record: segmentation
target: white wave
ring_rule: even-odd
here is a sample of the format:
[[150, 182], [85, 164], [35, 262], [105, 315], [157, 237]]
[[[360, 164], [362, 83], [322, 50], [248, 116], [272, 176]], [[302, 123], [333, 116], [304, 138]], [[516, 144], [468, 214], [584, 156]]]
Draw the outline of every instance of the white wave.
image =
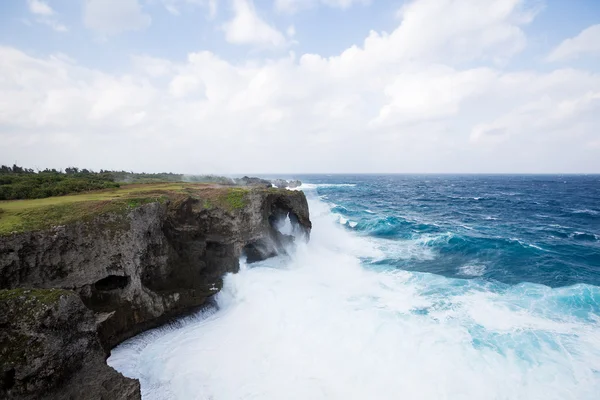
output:
[[534, 249], [545, 251], [543, 248], [535, 244], [529, 243], [517, 238], [509, 238], [510, 241], [519, 243], [521, 246], [525, 247], [536, 248]]
[[439, 234], [425, 234], [415, 238], [402, 240], [366, 237], [362, 238], [363, 242], [363, 249], [369, 248], [375, 250], [375, 253], [363, 256], [371, 258], [376, 262], [386, 260], [408, 260], [421, 261], [434, 260], [437, 255], [435, 251], [435, 244], [440, 243], [447, 243], [454, 235], [450, 232]]
[[546, 250], [541, 247], [537, 245], [533, 244], [528, 244], [529, 247], [534, 248], [538, 250], [540, 250], [544, 251]]
[[573, 210], [572, 213], [577, 214], [581, 214], [594, 215], [594, 216], [599, 214], [599, 212], [594, 210], [586, 209], [576, 209], [578, 210]]
[[521, 195], [521, 193], [517, 192], [500, 192], [500, 194], [510, 196], [514, 196]]
[[447, 243], [450, 239], [454, 237], [454, 234], [451, 232], [446, 232], [444, 233], [435, 235], [433, 234], [425, 234], [414, 240], [417, 243], [425, 245], [428, 245], [440, 242], [445, 242]]
[[486, 269], [487, 268], [483, 265], [471, 264], [466, 264], [468, 265], [464, 265], [459, 268], [459, 274], [465, 276], [477, 277], [481, 276], [485, 273]]
[[350, 221], [349, 224], [349, 225], [351, 228], [355, 228], [358, 224], [358, 223], [354, 221]]
[[376, 213], [368, 209], [366, 209], [365, 212], [370, 214], [374, 214]]
[[568, 236], [571, 238], [577, 238], [581, 239], [582, 238], [587, 238], [592, 237], [595, 239], [593, 240], [598, 240], [598, 235], [592, 233], [588, 233], [579, 231], [575, 231]]
[[[113, 350], [108, 363], [127, 376], [140, 379], [144, 400], [152, 400], [323, 399], [470, 399], [595, 400], [600, 390], [600, 325], [571, 316], [534, 310], [543, 305], [556, 306], [535, 292], [529, 301], [527, 291], [500, 290], [496, 292], [476, 281], [455, 280], [434, 275], [395, 271], [379, 272], [363, 268], [358, 258], [390, 254], [409, 241], [385, 241], [355, 236], [333, 220], [325, 203], [310, 201], [314, 228], [309, 245], [299, 245], [293, 257], [272, 259], [225, 277], [223, 290], [217, 295], [218, 312], [189, 319], [180, 327], [165, 327], [131, 339]], [[410, 245], [423, 249], [428, 240], [447, 240], [447, 236], [428, 237]]]
[[378, 238], [364, 238], [364, 241], [370, 248], [375, 249], [375, 253], [370, 256], [364, 256], [370, 258], [374, 261], [382, 261], [387, 259], [394, 260], [408, 260], [423, 261], [435, 259], [436, 255], [432, 248], [427, 245], [429, 239], [420, 238], [407, 240], [397, 240]]
[[301, 185], [296, 188], [290, 189], [293, 190], [313, 190], [319, 188], [326, 188], [345, 187], [356, 187], [356, 184], [347, 184], [343, 183], [337, 184], [320, 184], [302, 183], [302, 185]]

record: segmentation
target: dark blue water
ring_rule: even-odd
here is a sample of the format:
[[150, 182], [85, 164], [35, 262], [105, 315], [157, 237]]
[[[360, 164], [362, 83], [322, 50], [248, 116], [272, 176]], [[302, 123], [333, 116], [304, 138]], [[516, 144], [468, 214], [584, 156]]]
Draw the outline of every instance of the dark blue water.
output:
[[316, 184], [316, 192], [333, 205], [332, 212], [339, 214], [348, 229], [363, 235], [394, 240], [420, 240], [420, 245], [429, 249], [436, 256], [425, 259], [403, 257], [380, 260], [364, 260], [408, 270], [427, 272], [452, 277], [476, 277], [511, 284], [530, 282], [555, 287], [584, 283], [600, 287], [600, 176], [532, 176], [528, 175], [454, 176], [413, 175], [357, 176], [332, 175], [328, 176], [300, 176], [305, 183]]

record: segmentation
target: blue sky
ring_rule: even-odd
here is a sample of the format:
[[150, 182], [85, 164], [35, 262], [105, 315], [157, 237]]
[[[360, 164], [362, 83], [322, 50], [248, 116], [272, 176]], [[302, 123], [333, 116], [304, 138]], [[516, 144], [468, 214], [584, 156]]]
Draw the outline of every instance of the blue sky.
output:
[[0, 162], [55, 167], [75, 166], [145, 170], [172, 170], [191, 173], [284, 172], [600, 172], [600, 22], [600, 2], [592, 0], [414, 0], [408, 1], [330, 0], [7, 0], [0, 3], [0, 106]]

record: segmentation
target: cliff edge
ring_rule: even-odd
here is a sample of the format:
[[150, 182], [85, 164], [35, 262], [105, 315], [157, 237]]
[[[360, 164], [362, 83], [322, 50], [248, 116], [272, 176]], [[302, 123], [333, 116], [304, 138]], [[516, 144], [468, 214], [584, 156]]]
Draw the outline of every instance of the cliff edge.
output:
[[[104, 360], [113, 346], [130, 337], [197, 308], [221, 289], [223, 274], [239, 271], [239, 257], [245, 255], [250, 262], [270, 257], [284, 251], [295, 238], [308, 238], [311, 226], [307, 201], [302, 192], [268, 188], [245, 188], [195, 184], [140, 185], [94, 194], [15, 202], [0, 203], [0, 257], [0, 289], [6, 289], [0, 326], [6, 329], [2, 340], [7, 352], [19, 352], [13, 339], [19, 335], [42, 336], [50, 339], [40, 342], [43, 349], [50, 342], [52, 349], [38, 354], [57, 353], [53, 358], [70, 367], [49, 369], [62, 372], [61, 378], [41, 385], [31, 384], [40, 374], [31, 372], [32, 359], [38, 359], [35, 353], [2, 358], [0, 367], [3, 374], [0, 393], [12, 398], [37, 398], [41, 387], [56, 392], [55, 398], [69, 398], [73, 385], [87, 371], [76, 368], [76, 360], [88, 358], [102, 348]], [[93, 375], [107, 378], [105, 382], [88, 389], [89, 398], [139, 398], [139, 388], [106, 365], [103, 360]], [[37, 317], [23, 322], [15, 311], [22, 302], [29, 304], [33, 292], [18, 292], [24, 289], [62, 289], [57, 301], [43, 307], [41, 312], [61, 327], [46, 333], [47, 324], [40, 325]], [[129, 397], [116, 397], [101, 391], [113, 384]], [[70, 326], [62, 322], [66, 315], [73, 315], [74, 323]], [[80, 335], [88, 335], [87, 345], [81, 345]], [[283, 223], [292, 228], [283, 233], [280, 227]], [[66, 356], [73, 348], [77, 356]], [[63, 347], [64, 353], [51, 351]]]

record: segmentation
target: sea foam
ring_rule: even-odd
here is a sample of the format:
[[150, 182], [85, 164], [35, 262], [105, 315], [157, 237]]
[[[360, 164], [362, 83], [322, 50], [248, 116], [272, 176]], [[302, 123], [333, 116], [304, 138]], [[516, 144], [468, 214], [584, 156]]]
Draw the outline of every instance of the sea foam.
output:
[[[563, 399], [595, 400], [600, 392], [600, 326], [593, 310], [581, 310], [581, 314], [572, 314], [570, 307], [578, 307], [578, 296], [600, 297], [599, 288], [584, 285], [574, 288], [551, 289], [541, 285], [507, 286], [390, 269], [377, 271], [363, 267], [360, 258], [381, 256], [397, 250], [407, 242], [359, 237], [345, 229], [330, 216], [324, 203], [313, 199], [310, 204], [314, 227], [309, 244], [298, 246], [290, 257], [280, 257], [242, 268], [238, 274], [226, 276], [223, 289], [216, 297], [216, 309], [189, 318], [179, 325], [163, 327], [131, 339], [114, 349], [108, 363], [127, 376], [140, 379], [144, 400], [182, 399], [223, 400], [252, 399], [329, 399]], [[447, 237], [425, 237], [417, 246], [432, 240], [447, 240]], [[474, 276], [480, 271], [473, 266], [464, 268]]]

